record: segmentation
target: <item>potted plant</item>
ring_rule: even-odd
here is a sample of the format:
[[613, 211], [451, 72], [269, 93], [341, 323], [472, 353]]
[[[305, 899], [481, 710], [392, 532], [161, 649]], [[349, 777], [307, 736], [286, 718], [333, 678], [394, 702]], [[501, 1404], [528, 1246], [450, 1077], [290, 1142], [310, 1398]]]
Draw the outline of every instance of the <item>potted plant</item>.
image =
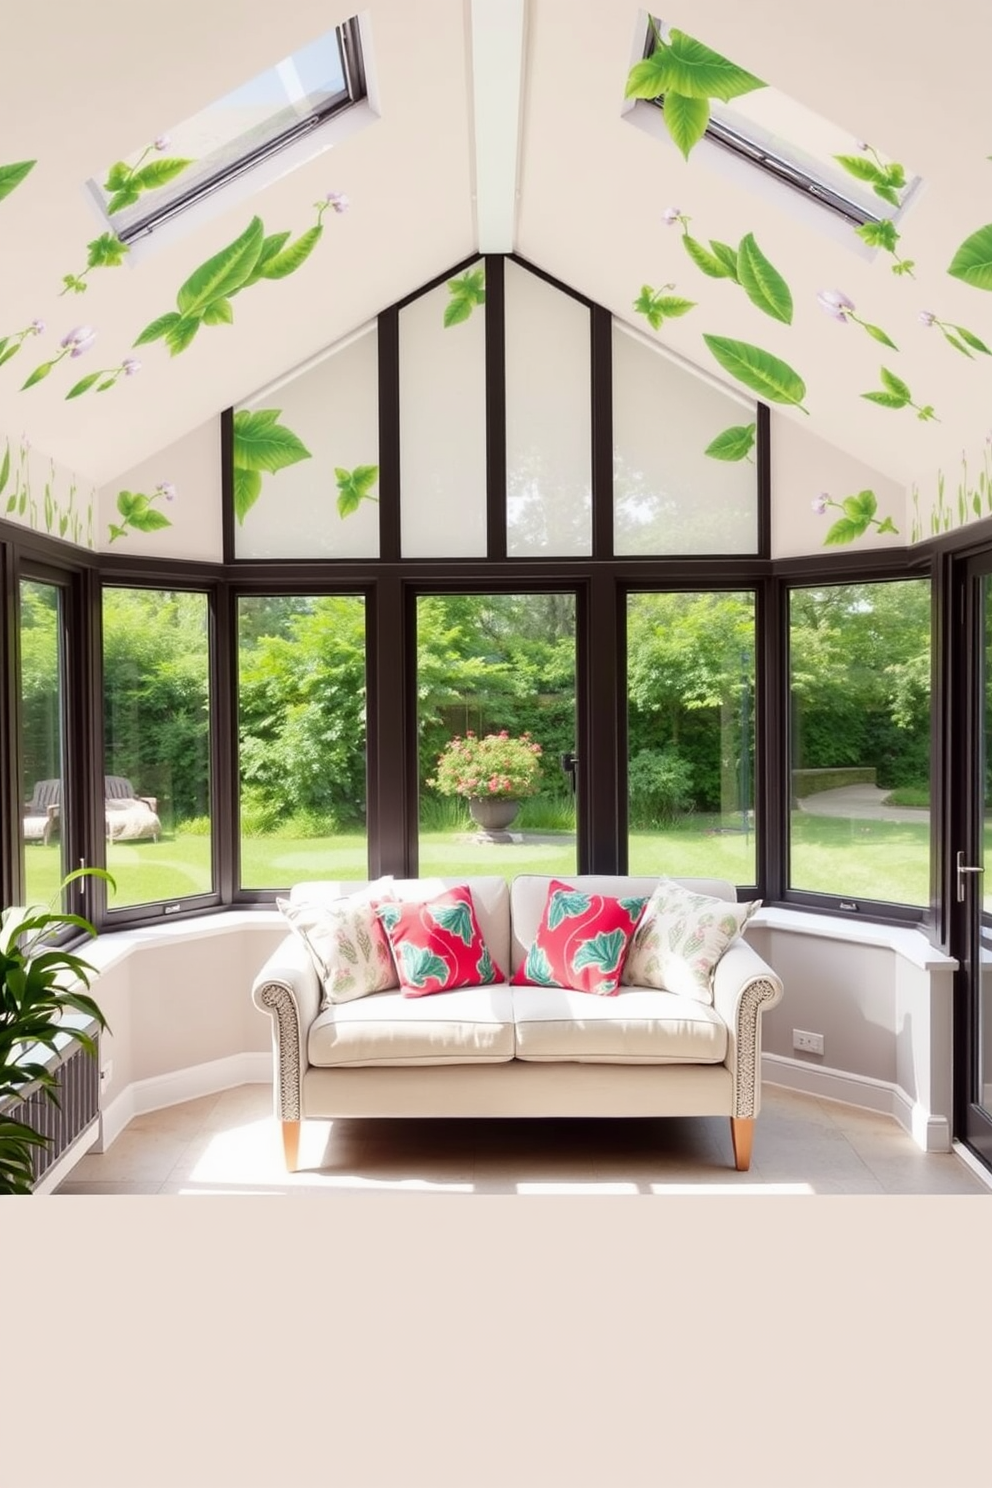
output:
[[540, 784], [540, 764], [542, 749], [526, 732], [513, 738], [506, 729], [480, 737], [469, 729], [464, 738], [456, 736], [448, 742], [438, 759], [435, 776], [427, 782], [443, 795], [457, 795], [466, 799], [474, 820], [487, 831], [507, 827], [516, 816], [521, 800], [536, 793]]
[[[28, 1194], [33, 1186], [32, 1148], [45, 1146], [48, 1139], [23, 1122], [5, 1114], [5, 1109], [22, 1097], [28, 1087], [38, 1087], [58, 1105], [58, 1072], [50, 1070], [38, 1057], [38, 1047], [54, 1051], [59, 1033], [79, 1043], [91, 1056], [96, 1054], [97, 1042], [86, 1030], [63, 1024], [60, 1019], [67, 1009], [94, 1018], [102, 1029], [108, 1027], [103, 1014], [85, 990], [95, 969], [61, 944], [53, 944], [53, 937], [65, 930], [79, 930], [92, 937], [96, 928], [82, 916], [40, 906], [6, 908], [0, 916], [0, 1194]], [[68, 884], [86, 875], [100, 876], [115, 888], [113, 877], [103, 869], [82, 868], [69, 873], [59, 886], [57, 902]]]

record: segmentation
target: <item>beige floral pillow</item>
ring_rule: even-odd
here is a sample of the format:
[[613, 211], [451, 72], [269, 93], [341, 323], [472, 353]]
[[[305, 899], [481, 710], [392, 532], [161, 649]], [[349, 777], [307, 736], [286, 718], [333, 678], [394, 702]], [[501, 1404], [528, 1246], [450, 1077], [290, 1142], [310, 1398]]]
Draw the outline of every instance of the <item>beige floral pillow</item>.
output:
[[632, 938], [622, 975], [622, 984], [651, 987], [684, 995], [704, 1003], [713, 1004], [712, 982], [714, 969], [731, 943], [737, 938], [753, 913], [760, 907], [761, 900], [737, 903], [694, 892], [668, 879], [661, 880], [647, 904]]
[[395, 964], [387, 937], [375, 913], [375, 905], [393, 898], [390, 881], [376, 883], [365, 890], [328, 902], [294, 902], [277, 897], [277, 906], [307, 945], [323, 986], [322, 1008], [399, 986]]

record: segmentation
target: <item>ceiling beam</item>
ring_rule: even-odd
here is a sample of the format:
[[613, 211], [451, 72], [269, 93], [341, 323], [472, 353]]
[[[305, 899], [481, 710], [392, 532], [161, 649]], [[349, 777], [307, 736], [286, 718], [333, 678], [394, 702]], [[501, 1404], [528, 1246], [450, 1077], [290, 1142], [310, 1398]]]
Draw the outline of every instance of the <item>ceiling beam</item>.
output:
[[475, 157], [476, 225], [480, 252], [503, 253], [514, 249], [526, 0], [471, 0], [471, 43]]

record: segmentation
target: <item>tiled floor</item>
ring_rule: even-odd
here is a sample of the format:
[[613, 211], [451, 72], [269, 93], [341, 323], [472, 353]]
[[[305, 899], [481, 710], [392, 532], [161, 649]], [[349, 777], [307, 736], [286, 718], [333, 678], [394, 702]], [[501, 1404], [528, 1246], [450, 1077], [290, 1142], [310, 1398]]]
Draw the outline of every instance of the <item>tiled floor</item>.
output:
[[243, 1086], [135, 1118], [104, 1154], [87, 1153], [57, 1190], [58, 1194], [296, 1195], [422, 1192], [509, 1194], [641, 1194], [766, 1192], [780, 1194], [992, 1194], [957, 1154], [924, 1154], [893, 1118], [765, 1084], [750, 1171], [737, 1174], [732, 1165], [729, 1122], [723, 1118], [648, 1120], [346, 1120], [305, 1123], [300, 1151], [301, 1171], [289, 1176], [284, 1168], [277, 1126], [271, 1115], [271, 1088], [262, 1084]]

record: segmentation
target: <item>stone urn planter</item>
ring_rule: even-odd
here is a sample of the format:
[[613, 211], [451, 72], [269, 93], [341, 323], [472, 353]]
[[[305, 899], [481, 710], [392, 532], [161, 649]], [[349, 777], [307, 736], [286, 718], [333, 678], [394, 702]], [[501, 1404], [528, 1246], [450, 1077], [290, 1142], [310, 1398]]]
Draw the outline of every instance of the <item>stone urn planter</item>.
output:
[[472, 819], [486, 832], [504, 831], [515, 819], [520, 809], [520, 801], [503, 798], [487, 798], [469, 797], [468, 802]]

